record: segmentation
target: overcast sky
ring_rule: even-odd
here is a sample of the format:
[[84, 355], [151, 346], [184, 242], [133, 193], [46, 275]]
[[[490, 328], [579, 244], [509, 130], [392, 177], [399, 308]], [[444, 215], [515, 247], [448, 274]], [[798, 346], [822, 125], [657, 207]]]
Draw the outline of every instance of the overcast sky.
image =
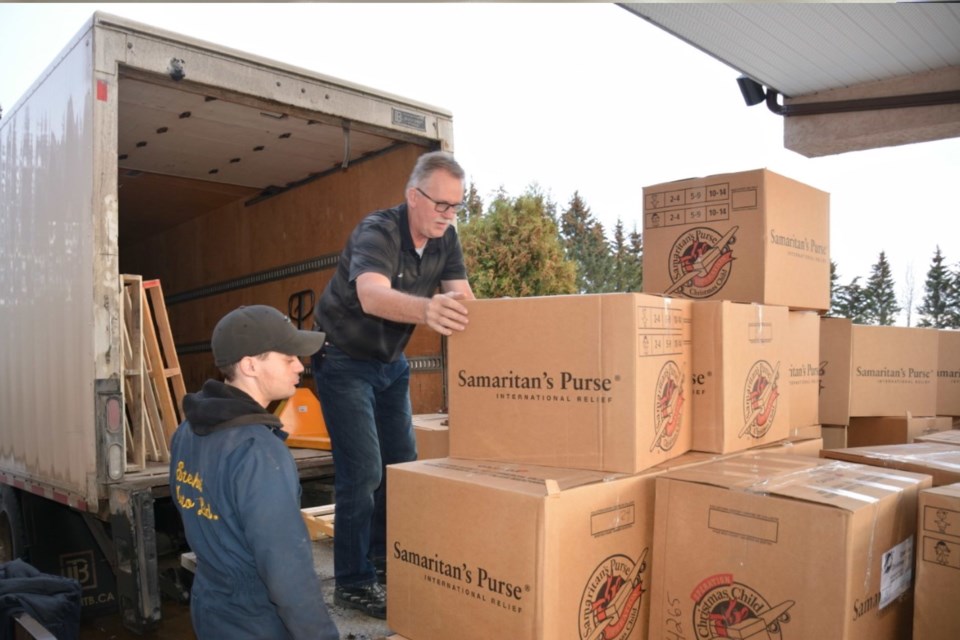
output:
[[782, 148], [782, 119], [761, 105], [746, 108], [735, 82], [740, 73], [613, 4], [185, 4], [30, 4], [0, 4], [0, 106], [7, 112], [96, 9], [439, 106], [453, 112], [456, 155], [486, 200], [501, 186], [513, 197], [535, 182], [563, 209], [577, 190], [609, 232], [619, 217], [629, 230], [642, 227], [642, 186], [684, 178], [765, 167], [831, 193], [831, 257], [838, 265], [843, 285], [856, 276], [866, 279], [881, 250], [886, 251], [900, 295], [911, 269], [915, 278], [914, 306], [919, 304], [924, 278], [938, 243], [950, 266], [960, 262], [960, 229], [957, 187], [960, 182], [960, 138], [810, 159]]

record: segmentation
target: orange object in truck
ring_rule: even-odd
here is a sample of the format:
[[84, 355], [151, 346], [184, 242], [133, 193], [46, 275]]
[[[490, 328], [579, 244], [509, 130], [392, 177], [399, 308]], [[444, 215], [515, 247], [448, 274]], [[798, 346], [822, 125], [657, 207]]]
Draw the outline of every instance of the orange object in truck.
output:
[[289, 434], [286, 443], [289, 447], [331, 450], [331, 443], [324, 421], [319, 401], [315, 395], [308, 387], [298, 387], [294, 395], [290, 398], [281, 402], [274, 412], [281, 420], [284, 430]]

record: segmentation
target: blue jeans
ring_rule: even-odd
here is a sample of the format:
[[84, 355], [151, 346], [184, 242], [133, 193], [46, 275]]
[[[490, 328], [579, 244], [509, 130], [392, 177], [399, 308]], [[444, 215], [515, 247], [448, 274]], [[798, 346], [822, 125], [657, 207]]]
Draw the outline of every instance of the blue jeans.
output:
[[376, 566], [383, 566], [386, 558], [386, 465], [411, 461], [417, 458], [409, 393], [410, 370], [405, 356], [392, 363], [356, 360], [329, 343], [323, 351], [312, 357], [313, 374], [331, 444], [335, 468], [334, 569], [336, 585], [346, 587], [364, 586], [376, 581]]

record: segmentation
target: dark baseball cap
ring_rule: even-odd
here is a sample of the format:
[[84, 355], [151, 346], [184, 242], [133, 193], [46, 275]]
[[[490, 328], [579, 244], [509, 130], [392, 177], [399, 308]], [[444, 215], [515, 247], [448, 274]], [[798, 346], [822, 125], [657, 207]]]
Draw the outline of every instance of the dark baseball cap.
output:
[[235, 363], [247, 356], [254, 356], [268, 352], [276, 352], [288, 355], [309, 356], [320, 350], [324, 343], [325, 336], [323, 332], [300, 330], [293, 325], [289, 318], [273, 307], [262, 305], [251, 305], [237, 308], [222, 318], [214, 328], [211, 342], [215, 363], [219, 367]]

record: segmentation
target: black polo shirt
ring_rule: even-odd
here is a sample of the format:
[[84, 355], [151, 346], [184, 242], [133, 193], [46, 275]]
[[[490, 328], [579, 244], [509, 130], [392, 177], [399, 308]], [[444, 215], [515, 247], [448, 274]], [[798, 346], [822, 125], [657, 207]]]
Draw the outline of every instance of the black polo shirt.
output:
[[320, 297], [315, 310], [315, 327], [326, 332], [328, 341], [354, 358], [392, 362], [400, 357], [416, 325], [390, 321], [363, 312], [356, 290], [356, 280], [362, 273], [375, 272], [389, 278], [393, 289], [421, 297], [432, 297], [441, 281], [467, 279], [462, 252], [456, 230], [451, 225], [441, 238], [429, 239], [421, 257], [415, 250], [409, 227], [407, 205], [403, 204], [393, 208], [377, 211], [364, 218], [353, 231], [340, 257], [335, 274]]

